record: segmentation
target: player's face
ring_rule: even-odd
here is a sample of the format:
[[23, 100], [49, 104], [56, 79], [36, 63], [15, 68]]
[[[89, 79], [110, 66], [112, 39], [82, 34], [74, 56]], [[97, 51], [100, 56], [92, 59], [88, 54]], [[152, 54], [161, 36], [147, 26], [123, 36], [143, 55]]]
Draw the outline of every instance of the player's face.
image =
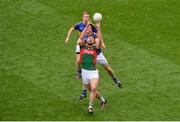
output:
[[89, 38], [88, 36], [87, 43], [88, 45], [92, 45], [95, 44], [95, 40], [91, 35]]
[[89, 14], [84, 14], [83, 17], [83, 22], [87, 23], [89, 20]]
[[89, 25], [86, 30], [87, 35], [88, 34], [91, 34], [92, 32], [92, 27]]

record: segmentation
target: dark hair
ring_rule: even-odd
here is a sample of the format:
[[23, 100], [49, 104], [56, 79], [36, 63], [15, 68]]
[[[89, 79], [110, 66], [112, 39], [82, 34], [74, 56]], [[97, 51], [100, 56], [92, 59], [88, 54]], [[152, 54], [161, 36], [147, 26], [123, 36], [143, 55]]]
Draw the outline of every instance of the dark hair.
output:
[[93, 24], [89, 24], [88, 27], [91, 26], [92, 30], [94, 26]]

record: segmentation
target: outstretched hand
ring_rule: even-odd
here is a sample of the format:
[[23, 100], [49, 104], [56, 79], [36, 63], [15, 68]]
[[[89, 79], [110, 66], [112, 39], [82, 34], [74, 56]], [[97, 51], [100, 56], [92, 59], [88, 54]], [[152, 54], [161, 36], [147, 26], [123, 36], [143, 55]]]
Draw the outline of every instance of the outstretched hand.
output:
[[100, 21], [96, 21], [96, 25], [99, 29], [100, 27]]
[[69, 40], [67, 37], [66, 40], [65, 39], [64, 43], [67, 44]]

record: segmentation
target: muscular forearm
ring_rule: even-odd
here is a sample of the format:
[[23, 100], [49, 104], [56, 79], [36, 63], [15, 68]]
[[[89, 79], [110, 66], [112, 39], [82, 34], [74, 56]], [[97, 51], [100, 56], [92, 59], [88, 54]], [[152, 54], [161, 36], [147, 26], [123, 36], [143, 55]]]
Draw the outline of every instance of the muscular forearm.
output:
[[97, 37], [95, 40], [96, 48], [99, 49], [100, 47], [100, 41]]
[[66, 40], [70, 40], [69, 39], [71, 35], [74, 30], [74, 27], [71, 27], [68, 32], [66, 39]]
[[87, 28], [89, 25], [88, 23], [80, 35], [80, 37], [78, 38], [83, 39], [84, 36]]
[[98, 30], [98, 37], [100, 41], [100, 47], [105, 50], [106, 50], [106, 47], [103, 39], [102, 34], [100, 30]]

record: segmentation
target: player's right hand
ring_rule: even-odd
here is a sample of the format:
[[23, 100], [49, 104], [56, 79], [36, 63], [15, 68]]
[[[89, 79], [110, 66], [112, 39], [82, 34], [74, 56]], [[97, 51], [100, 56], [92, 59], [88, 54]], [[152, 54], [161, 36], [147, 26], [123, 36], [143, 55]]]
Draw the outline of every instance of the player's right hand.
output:
[[67, 44], [69, 40], [68, 38], [67, 38], [64, 43]]

